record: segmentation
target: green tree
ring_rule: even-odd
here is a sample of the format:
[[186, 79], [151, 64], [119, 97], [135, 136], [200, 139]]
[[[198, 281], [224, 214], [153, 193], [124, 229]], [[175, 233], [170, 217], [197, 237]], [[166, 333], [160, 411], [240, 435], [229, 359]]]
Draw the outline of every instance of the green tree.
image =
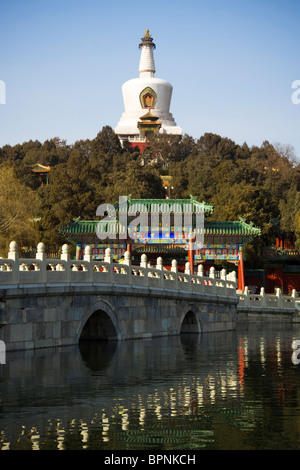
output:
[[93, 195], [93, 187], [90, 183], [90, 167], [89, 162], [77, 149], [72, 151], [70, 156], [67, 162], [55, 166], [51, 171], [51, 184], [45, 189], [41, 188], [43, 205], [42, 203], [41, 223], [43, 230], [43, 240], [45, 244], [52, 248], [63, 241], [58, 232], [60, 226], [76, 218], [87, 219], [95, 218], [96, 206]]
[[145, 168], [141, 167], [137, 162], [128, 162], [125, 167], [121, 168], [122, 169], [116, 168], [108, 175], [108, 183], [105, 189], [106, 201], [112, 203], [117, 201], [119, 197], [131, 194], [132, 198], [165, 198], [165, 193], [162, 185], [162, 181], [159, 174], [155, 169], [147, 167]]
[[3, 257], [7, 257], [7, 252], [8, 246], [11, 241], [16, 241], [20, 247], [27, 246], [36, 246], [39, 240], [38, 224], [37, 220], [39, 213], [39, 199], [34, 191], [23, 184], [17, 177], [12, 164], [5, 163], [0, 166], [0, 250]]

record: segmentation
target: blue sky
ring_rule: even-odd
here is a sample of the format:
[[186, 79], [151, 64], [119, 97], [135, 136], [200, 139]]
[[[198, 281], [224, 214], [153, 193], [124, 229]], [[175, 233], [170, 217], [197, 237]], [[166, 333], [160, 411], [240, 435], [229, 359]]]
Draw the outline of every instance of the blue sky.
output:
[[158, 2], [144, 2], [133, 0], [46, 0], [0, 0], [0, 78], [6, 85], [6, 104], [0, 104], [0, 146], [34, 140], [42, 141], [57, 136], [71, 144], [80, 139], [94, 138], [104, 125], [116, 126], [123, 111], [121, 87], [126, 80], [137, 77], [140, 53], [137, 45], [148, 27], [157, 47], [155, 51], [156, 76], [169, 81], [174, 86], [170, 112], [186, 134], [198, 138], [206, 132], [213, 132], [229, 138], [240, 144], [246, 141], [249, 146], [262, 144], [263, 140], [293, 145], [296, 155], [300, 160], [300, 106], [292, 103], [292, 82], [300, 79], [299, 45], [300, 41], [300, 0], [210, 0], [162, 0]]

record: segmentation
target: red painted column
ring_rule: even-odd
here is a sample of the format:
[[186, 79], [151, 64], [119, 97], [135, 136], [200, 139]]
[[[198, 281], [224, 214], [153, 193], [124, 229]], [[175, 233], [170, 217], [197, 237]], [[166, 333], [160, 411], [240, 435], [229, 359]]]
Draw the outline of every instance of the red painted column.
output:
[[131, 240], [127, 239], [126, 244], [126, 252], [127, 250], [130, 254], [130, 255], [132, 254], [132, 250], [130, 241]]
[[82, 246], [81, 244], [77, 244], [76, 247], [76, 260], [80, 260], [81, 258]]
[[245, 287], [244, 273], [244, 269], [243, 250], [243, 246], [241, 245], [239, 245], [239, 252], [238, 271], [238, 290], [243, 291], [244, 291]]
[[191, 273], [193, 276], [194, 272], [194, 258], [193, 243], [192, 239], [189, 239], [188, 252], [188, 262], [190, 263]]

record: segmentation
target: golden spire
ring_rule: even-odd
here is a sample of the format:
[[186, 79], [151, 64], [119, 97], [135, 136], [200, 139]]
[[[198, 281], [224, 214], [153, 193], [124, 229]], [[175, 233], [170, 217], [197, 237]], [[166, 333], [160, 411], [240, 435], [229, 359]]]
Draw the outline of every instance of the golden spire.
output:
[[146, 32], [141, 40], [142, 41], [139, 45], [139, 47], [143, 47], [141, 46], [146, 45], [150, 46], [155, 49], [156, 46], [155, 45], [153, 42], [153, 40], [149, 32], [149, 29], [146, 29]]

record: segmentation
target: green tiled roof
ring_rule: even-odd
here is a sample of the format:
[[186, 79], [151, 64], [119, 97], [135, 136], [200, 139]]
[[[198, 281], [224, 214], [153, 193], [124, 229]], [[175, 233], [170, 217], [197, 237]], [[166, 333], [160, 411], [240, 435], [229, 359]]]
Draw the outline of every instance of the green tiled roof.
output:
[[[252, 223], [248, 224], [246, 222], [239, 220], [241, 221], [204, 221], [204, 234], [209, 235], [242, 235], [254, 237], [261, 235], [261, 229], [253, 225]], [[92, 221], [82, 220], [81, 221], [70, 223], [64, 226], [60, 227], [59, 232], [65, 234], [72, 235], [97, 234], [97, 228], [102, 222], [96, 220]], [[104, 228], [104, 232], [114, 233], [115, 226], [113, 222], [109, 231], [105, 221], [103, 222]]]
[[244, 219], [240, 219], [239, 221], [205, 221], [204, 226], [204, 230], [205, 234], [218, 235], [248, 235], [257, 236], [261, 235], [261, 229], [254, 226], [253, 222], [246, 223]]
[[[148, 212], [162, 211], [165, 203], [171, 212], [178, 213], [184, 213], [187, 209], [186, 205], [191, 205], [194, 214], [195, 212], [213, 213], [213, 206], [209, 205], [204, 202], [198, 202], [195, 197], [191, 195], [189, 199], [132, 199], [130, 195], [127, 198], [127, 208], [131, 207], [132, 211], [137, 212], [142, 212], [145, 207]], [[204, 235], [228, 235], [241, 237], [245, 240], [250, 239], [261, 234], [261, 229], [254, 226], [253, 222], [247, 223], [243, 217], [238, 221], [204, 221]], [[103, 224], [103, 232], [115, 233], [116, 228], [118, 233], [118, 229], [112, 221], [110, 230], [107, 224], [111, 222], [94, 220], [79, 220], [60, 227], [59, 232], [68, 236], [77, 235], [95, 235], [99, 230], [99, 225]], [[117, 214], [119, 211], [119, 202], [115, 202], [114, 206]]]
[[[131, 198], [130, 194], [127, 198], [127, 210], [130, 204], [133, 211], [140, 212], [144, 207], [149, 212], [158, 212], [162, 211], [164, 207], [169, 208], [170, 212], [178, 213], [186, 211], [187, 212], [189, 206], [191, 206], [192, 212], [197, 213], [195, 212], [213, 213], [213, 206], [206, 203], [205, 201], [199, 202], [196, 197], [190, 195], [190, 199], [137, 199]], [[115, 202], [114, 206], [117, 212], [119, 209], [119, 202]]]
[[[102, 222], [97, 220], [87, 221], [89, 220], [79, 220], [81, 221], [65, 224], [67, 225], [59, 227], [59, 232], [64, 234], [77, 235], [92, 234], [96, 234], [98, 230], [97, 229]], [[107, 222], [103, 222], [103, 226], [105, 230], [106, 233], [108, 231], [113, 234], [115, 226], [113, 222], [112, 223], [112, 228], [111, 230], [107, 230]]]

